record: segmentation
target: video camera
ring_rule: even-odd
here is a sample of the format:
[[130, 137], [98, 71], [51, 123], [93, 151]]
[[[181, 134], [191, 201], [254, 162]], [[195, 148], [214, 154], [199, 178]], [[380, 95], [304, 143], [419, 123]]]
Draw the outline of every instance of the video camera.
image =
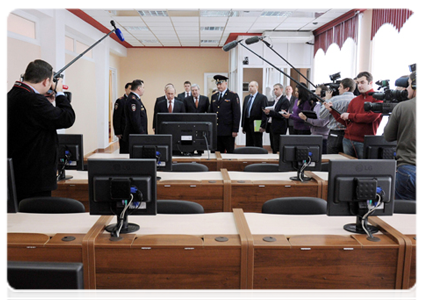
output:
[[[404, 89], [390, 90], [389, 80], [380, 80], [375, 83], [379, 86], [378, 90], [383, 89], [383, 92], [377, 92], [369, 93], [373, 98], [379, 100], [383, 100], [383, 103], [364, 102], [364, 111], [371, 111], [377, 113], [381, 113], [384, 115], [389, 115], [397, 104], [403, 101], [408, 100], [408, 93], [406, 89], [409, 85], [408, 82], [409, 76], [402, 76], [395, 81], [395, 86]], [[416, 70], [416, 63], [409, 66], [410, 73]]]
[[[330, 91], [332, 91], [332, 96], [336, 96], [339, 95], [339, 91], [338, 89], [340, 85], [341, 81], [337, 79], [339, 79], [341, 77], [340, 72], [339, 72], [329, 76], [331, 81], [333, 82], [329, 83], [324, 83], [323, 85], [327, 86]], [[321, 90], [320, 97], [324, 98], [326, 95], [326, 91]]]

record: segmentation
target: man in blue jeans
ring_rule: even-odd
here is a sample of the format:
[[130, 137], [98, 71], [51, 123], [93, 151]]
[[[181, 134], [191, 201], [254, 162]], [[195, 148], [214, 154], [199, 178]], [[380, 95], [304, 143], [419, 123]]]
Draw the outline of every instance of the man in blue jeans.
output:
[[387, 125], [385, 127], [384, 132], [384, 136], [387, 141], [397, 141], [396, 157], [397, 159], [397, 167], [395, 189], [395, 199], [416, 200], [416, 71], [410, 74], [408, 81], [409, 84], [407, 88], [408, 96], [410, 100], [404, 101], [396, 105], [392, 112]]

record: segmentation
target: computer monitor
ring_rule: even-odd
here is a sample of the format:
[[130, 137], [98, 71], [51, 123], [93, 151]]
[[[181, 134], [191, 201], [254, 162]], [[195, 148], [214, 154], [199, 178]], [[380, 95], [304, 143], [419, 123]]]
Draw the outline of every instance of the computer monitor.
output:
[[57, 179], [58, 181], [62, 180], [71, 179], [73, 176], [66, 176], [65, 170], [84, 170], [84, 163], [83, 140], [83, 134], [58, 134], [58, 172]]
[[386, 141], [383, 136], [366, 135], [364, 136], [363, 157], [365, 159], [396, 159], [396, 149], [397, 143], [396, 141], [390, 142]]
[[204, 151], [213, 150], [217, 150], [217, 114], [211, 113], [157, 113], [155, 132], [157, 134], [168, 134], [172, 135], [173, 155], [199, 155]]
[[172, 135], [168, 134], [158, 134], [154, 135], [140, 134], [129, 134], [129, 150], [130, 158], [149, 158], [156, 159], [158, 171], [172, 171]]
[[5, 261], [5, 293], [6, 299], [14, 300], [29, 299], [40, 299], [51, 300], [55, 299], [68, 300], [84, 300], [84, 278], [83, 263], [45, 262], [23, 261]]
[[304, 170], [321, 171], [321, 165], [322, 149], [323, 137], [319, 135], [280, 135], [279, 160], [279, 171], [285, 172], [288, 171], [297, 171], [297, 177], [292, 177], [289, 179], [303, 182], [308, 181], [312, 178], [304, 176]]
[[5, 172], [6, 170], [5, 183], [5, 191], [4, 189], [5, 197], [5, 201], [6, 205], [5, 208], [5, 212], [10, 213], [14, 213], [18, 212], [18, 201], [16, 196], [15, 175], [13, 171], [13, 163], [11, 158], [6, 158], [6, 162], [4, 166]]
[[137, 231], [140, 227], [136, 224], [128, 223], [128, 215], [156, 215], [157, 211], [156, 160], [154, 159], [88, 159], [88, 172], [90, 215], [117, 215], [117, 223], [107, 226], [106, 230], [111, 233], [113, 238], [120, 239], [119, 233], [128, 233]]
[[329, 165], [327, 211], [327, 216], [356, 216], [356, 223], [344, 225], [344, 229], [350, 232], [370, 234], [377, 232], [377, 227], [367, 226], [367, 219], [369, 216], [392, 215], [394, 204], [394, 194], [396, 170], [396, 160], [368, 159], [352, 160], [330, 160]]

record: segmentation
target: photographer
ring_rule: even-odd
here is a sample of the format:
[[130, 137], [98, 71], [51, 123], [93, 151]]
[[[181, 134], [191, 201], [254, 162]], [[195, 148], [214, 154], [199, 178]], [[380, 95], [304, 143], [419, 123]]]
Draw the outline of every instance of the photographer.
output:
[[[51, 191], [57, 188], [56, 176], [58, 160], [58, 139], [56, 130], [71, 127], [75, 120], [75, 114], [68, 99], [63, 92], [62, 79], [58, 79], [57, 83], [53, 84], [53, 67], [43, 60], [36, 60], [28, 64], [25, 72], [23, 82], [17, 81], [8, 93], [8, 125], [8, 158], [12, 158], [13, 162], [17, 196], [18, 201], [26, 198], [40, 196], [51, 196]], [[53, 85], [57, 93], [46, 94]], [[55, 106], [51, 103], [55, 102]]]
[[351, 100], [348, 106], [347, 112], [339, 114], [333, 110], [329, 111], [337, 121], [346, 127], [343, 142], [343, 153], [360, 159], [363, 158], [364, 136], [367, 135], [375, 135], [382, 119], [382, 114], [364, 110], [364, 102], [383, 102], [374, 99], [369, 93], [373, 93], [374, 91], [372, 87], [373, 83], [373, 76], [368, 72], [362, 72], [357, 75], [358, 88], [360, 95]]
[[397, 167], [395, 189], [395, 199], [416, 200], [416, 120], [416, 70], [409, 75], [407, 91], [409, 100], [397, 104], [394, 108], [385, 127], [383, 135], [388, 142], [393, 141], [397, 141], [396, 155], [397, 163]]
[[331, 91], [326, 92], [325, 101], [320, 111], [320, 119], [329, 119], [328, 127], [330, 131], [329, 132], [327, 144], [327, 154], [338, 154], [339, 152], [343, 152], [343, 140], [346, 127], [342, 124], [337, 122], [335, 118], [330, 114], [331, 108], [332, 107], [342, 114], [348, 110], [348, 106], [351, 101], [355, 96], [352, 91], [354, 91], [356, 87], [356, 84], [354, 80], [350, 78], [346, 78], [341, 81], [338, 90], [340, 95], [332, 97], [333, 92]]

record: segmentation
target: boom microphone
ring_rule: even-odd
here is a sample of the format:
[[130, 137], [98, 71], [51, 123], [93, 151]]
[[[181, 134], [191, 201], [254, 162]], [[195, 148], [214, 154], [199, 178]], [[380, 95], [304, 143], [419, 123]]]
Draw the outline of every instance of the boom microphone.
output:
[[266, 37], [262, 36], [261, 37], [259, 36], [255, 36], [251, 37], [245, 40], [245, 43], [248, 45], [256, 43], [259, 41], [264, 39]]
[[242, 40], [236, 41], [237, 40], [233, 41], [223, 46], [222, 49], [226, 52], [227, 52], [232, 49], [236, 47]]

